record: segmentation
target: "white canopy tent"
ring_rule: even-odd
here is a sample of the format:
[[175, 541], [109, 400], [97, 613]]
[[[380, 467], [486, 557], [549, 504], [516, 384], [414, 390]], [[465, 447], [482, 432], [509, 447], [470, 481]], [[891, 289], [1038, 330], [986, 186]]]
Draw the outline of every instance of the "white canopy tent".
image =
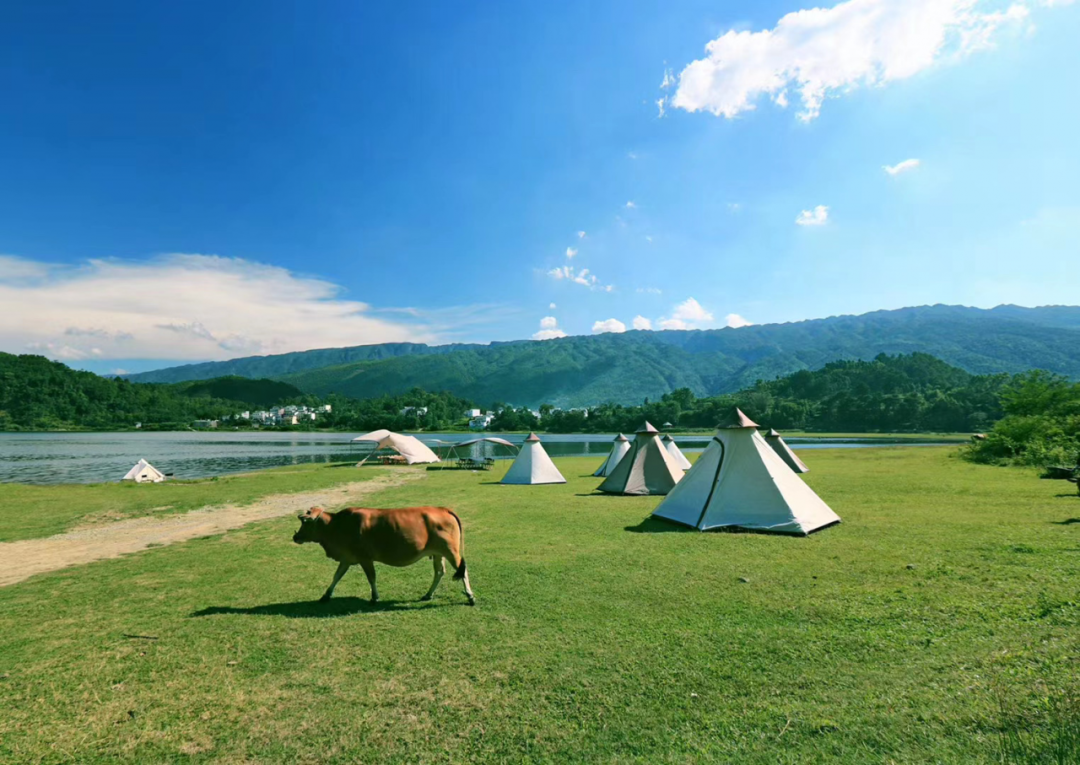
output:
[[684, 471], [689, 470], [692, 466], [690, 462], [681, 451], [674, 440], [670, 435], [664, 435], [661, 440], [665, 448], [675, 461]]
[[770, 429], [765, 436], [765, 441], [795, 473], [805, 473], [809, 471], [808, 467], [791, 449], [775, 429]]
[[[479, 466], [485, 469], [494, 464], [495, 457], [499, 452], [499, 447], [503, 448], [505, 455], [512, 456], [517, 453], [518, 447], [508, 440], [497, 437], [481, 437], [459, 442], [438, 441], [439, 445], [447, 449], [443, 459], [444, 463], [455, 463], [458, 468], [470, 468]], [[491, 456], [487, 456], [487, 444], [491, 444]]]
[[592, 476], [597, 477], [608, 477], [618, 464], [621, 459], [631, 448], [631, 442], [626, 436], [620, 433], [614, 440], [613, 446], [605, 460]]
[[630, 449], [617, 465], [612, 472], [598, 488], [601, 492], [632, 495], [665, 495], [683, 478], [683, 471], [667, 451], [658, 436], [658, 430], [646, 421], [637, 432]]
[[372, 453], [366, 456], [358, 465], [362, 464], [380, 449], [388, 448], [393, 450], [402, 456], [407, 464], [436, 463], [440, 461], [437, 455], [427, 446], [415, 437], [391, 432], [383, 428], [352, 439], [354, 443], [370, 443], [374, 445]]
[[145, 459], [140, 459], [138, 463], [121, 479], [124, 481], [132, 481], [138, 483], [152, 482], [155, 483], [166, 480], [166, 476], [147, 462]]
[[698, 529], [739, 528], [756, 531], [804, 535], [839, 522], [840, 518], [788, 466], [757, 431], [757, 425], [737, 409], [728, 421], [720, 425], [712, 441], [683, 479], [656, 508], [652, 515]]
[[567, 483], [544, 449], [538, 436], [534, 433], [530, 433], [521, 447], [515, 460], [500, 483], [507, 484], [527, 485]]

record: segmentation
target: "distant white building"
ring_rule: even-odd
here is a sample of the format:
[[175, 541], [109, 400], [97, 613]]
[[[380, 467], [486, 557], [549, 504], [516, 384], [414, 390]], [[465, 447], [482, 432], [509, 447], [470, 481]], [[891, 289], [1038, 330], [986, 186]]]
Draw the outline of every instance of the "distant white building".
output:
[[332, 405], [328, 404], [319, 407], [319, 411], [326, 413], [331, 413], [332, 411]]
[[469, 428], [473, 430], [484, 430], [489, 426], [494, 417], [494, 415], [490, 413], [486, 414], [481, 414], [470, 419]]
[[479, 417], [483, 414], [480, 409], [468, 409], [465, 414], [466, 417], [471, 420]]

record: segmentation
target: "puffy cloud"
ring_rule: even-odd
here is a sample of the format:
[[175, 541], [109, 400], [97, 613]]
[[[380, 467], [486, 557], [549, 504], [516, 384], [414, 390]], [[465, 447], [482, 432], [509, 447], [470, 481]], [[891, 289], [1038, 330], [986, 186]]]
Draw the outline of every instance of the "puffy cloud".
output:
[[713, 322], [713, 314], [704, 308], [693, 298], [691, 297], [683, 302], [675, 306], [672, 317], [677, 320], [683, 320], [697, 324]]
[[572, 259], [574, 257], [578, 254], [578, 250], [571, 247], [567, 247], [565, 253], [565, 254], [568, 259]]
[[802, 226], [821, 226], [826, 224], [828, 220], [829, 210], [828, 206], [819, 205], [811, 210], [802, 210], [795, 220], [796, 224]]
[[574, 267], [567, 265], [549, 270], [546, 274], [559, 281], [565, 280], [585, 286], [592, 290], [608, 292], [612, 292], [614, 288], [610, 285], [603, 285], [599, 283], [598, 277], [590, 273], [589, 269], [583, 269], [576, 271]]
[[628, 209], [634, 209], [638, 206], [632, 200], [626, 202], [625, 207]]
[[565, 332], [557, 327], [557, 321], [555, 317], [548, 316], [540, 319], [540, 330], [531, 336], [533, 340], [547, 340], [561, 338], [567, 336]]
[[552, 310], [556, 309], [557, 307], [556, 303], [552, 302], [549, 305], [549, 309]]
[[659, 321], [659, 327], [664, 330], [683, 330], [692, 328], [688, 323], [682, 320], [671, 318], [661, 318]]
[[365, 303], [341, 298], [339, 286], [324, 280], [296, 275], [286, 269], [245, 260], [201, 255], [172, 254], [138, 261], [94, 260], [76, 265], [53, 265], [4, 256], [0, 262], [0, 349], [15, 352], [39, 352], [59, 359], [120, 358], [184, 360], [217, 360], [235, 357], [239, 352], [264, 354], [393, 341], [434, 341], [439, 337], [431, 325], [425, 325], [422, 312], [412, 311], [409, 322], [388, 321]]
[[912, 158], [913, 159], [908, 159], [891, 166], [887, 165], [883, 166], [884, 171], [891, 176], [895, 176], [901, 173], [913, 170], [920, 166], [920, 160]]
[[827, 95], [909, 78], [942, 60], [958, 60], [989, 45], [1000, 27], [1022, 23], [1029, 16], [1027, 6], [1018, 2], [1003, 10], [991, 10], [988, 0], [848, 0], [832, 7], [801, 10], [784, 15], [774, 28], [756, 32], [731, 30], [706, 45], [706, 57], [688, 64], [681, 73], [671, 105], [692, 112], [704, 110], [729, 119], [755, 108], [760, 96], [770, 96], [780, 107], [786, 106], [789, 88], [802, 102], [799, 118], [806, 121], [816, 118]]
[[596, 321], [593, 325], [592, 329], [593, 333], [621, 333], [626, 331], [626, 324], [616, 319], [612, 318], [601, 321]]
[[732, 313], [725, 316], [725, 324], [727, 327], [736, 328], [740, 327], [751, 326], [753, 323], [738, 314]]
[[632, 324], [633, 328], [637, 330], [652, 330], [652, 323], [648, 318], [638, 315], [633, 319]]

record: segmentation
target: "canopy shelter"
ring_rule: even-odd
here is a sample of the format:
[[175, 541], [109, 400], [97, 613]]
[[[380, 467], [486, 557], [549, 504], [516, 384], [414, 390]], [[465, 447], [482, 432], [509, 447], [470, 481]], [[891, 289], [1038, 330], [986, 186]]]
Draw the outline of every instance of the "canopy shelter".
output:
[[765, 436], [765, 441], [795, 473], [805, 473], [810, 470], [786, 443], [778, 432], [774, 429], [770, 429]]
[[673, 438], [669, 435], [664, 435], [661, 440], [665, 448], [682, 470], [686, 471], [691, 468], [691, 464], [678, 447]]
[[673, 489], [683, 476], [683, 471], [660, 441], [657, 430], [646, 421], [639, 429], [631, 446], [602, 484], [597, 489], [602, 492], [633, 495], [664, 495]]
[[145, 459], [140, 459], [138, 463], [121, 479], [124, 481], [132, 481], [138, 483], [152, 482], [155, 483], [164, 481], [167, 477], [161, 472], [148, 463]]
[[525, 485], [567, 483], [544, 449], [538, 436], [533, 432], [526, 439], [513, 463], [500, 483]]
[[519, 449], [513, 443], [505, 439], [496, 437], [481, 437], [459, 442], [438, 441], [439, 445], [448, 447], [443, 461], [451, 464], [460, 469], [489, 469], [495, 462], [494, 456], [487, 456], [487, 444], [491, 444], [490, 450], [494, 455], [498, 455], [500, 448], [506, 456], [514, 456]]
[[804, 535], [839, 522], [840, 518], [804, 483], [758, 433], [756, 424], [736, 409], [728, 419], [720, 425], [712, 441], [680, 483], [657, 507], [652, 515], [701, 530], [738, 528], [756, 531]]
[[594, 477], [606, 477], [611, 474], [621, 459], [631, 449], [631, 442], [626, 436], [620, 433], [615, 438], [612, 448], [605, 460], [593, 474]]
[[372, 452], [359, 462], [358, 466], [363, 464], [380, 450], [388, 449], [397, 453], [405, 464], [436, 463], [440, 461], [437, 455], [427, 446], [415, 437], [391, 432], [383, 428], [352, 439], [353, 443], [370, 443], [374, 446]]

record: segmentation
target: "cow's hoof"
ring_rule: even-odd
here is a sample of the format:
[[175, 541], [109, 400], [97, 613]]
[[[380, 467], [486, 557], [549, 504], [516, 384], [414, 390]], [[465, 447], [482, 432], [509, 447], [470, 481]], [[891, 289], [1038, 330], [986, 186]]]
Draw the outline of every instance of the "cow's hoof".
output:
[[428, 602], [432, 600], [433, 596], [429, 595], [425, 595], [420, 598], [421, 603], [422, 602]]
[[325, 603], [331, 600], [331, 596], [329, 595], [324, 594], [319, 600], [319, 602]]
[[370, 602], [372, 605], [376, 605], [379, 601], [379, 599], [377, 598], [371, 598]]
[[476, 599], [472, 597], [471, 596], [468, 600], [468, 604], [471, 606], [475, 606], [476, 604]]

